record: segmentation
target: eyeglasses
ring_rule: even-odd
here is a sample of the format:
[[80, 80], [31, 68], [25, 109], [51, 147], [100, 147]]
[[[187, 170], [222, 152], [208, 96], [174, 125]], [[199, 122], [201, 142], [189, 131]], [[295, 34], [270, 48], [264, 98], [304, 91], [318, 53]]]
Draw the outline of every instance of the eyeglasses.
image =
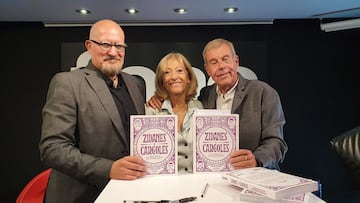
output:
[[105, 42], [98, 42], [94, 40], [89, 40], [92, 42], [96, 44], [101, 47], [104, 51], [109, 51], [113, 46], [115, 47], [117, 51], [125, 51], [125, 48], [128, 46], [125, 44], [113, 44]]

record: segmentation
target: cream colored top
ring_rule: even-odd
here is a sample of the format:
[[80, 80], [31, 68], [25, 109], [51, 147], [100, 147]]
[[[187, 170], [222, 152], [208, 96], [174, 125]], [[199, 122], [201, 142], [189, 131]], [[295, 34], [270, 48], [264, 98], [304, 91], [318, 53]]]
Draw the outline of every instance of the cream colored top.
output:
[[[178, 173], [193, 173], [193, 138], [191, 134], [192, 124], [192, 117], [196, 109], [202, 109], [203, 107], [200, 101], [196, 100], [190, 100], [188, 103], [188, 109], [184, 119], [181, 132], [178, 131]], [[172, 110], [172, 106], [169, 99], [164, 101], [160, 110], [145, 106], [145, 113], [148, 115], [176, 115]]]

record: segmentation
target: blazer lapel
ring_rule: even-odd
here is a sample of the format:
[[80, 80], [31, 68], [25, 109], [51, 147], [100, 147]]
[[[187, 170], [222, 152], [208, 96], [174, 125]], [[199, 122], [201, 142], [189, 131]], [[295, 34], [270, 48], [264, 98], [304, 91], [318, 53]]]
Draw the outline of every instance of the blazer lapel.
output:
[[235, 92], [234, 98], [233, 101], [231, 112], [232, 113], [238, 112], [237, 110], [244, 99], [245, 97], [246, 99], [246, 95], [244, 91], [245, 89], [245, 83], [244, 85], [245, 79], [239, 74], [238, 73], [239, 81], [236, 87]]
[[142, 90], [140, 90], [135, 82], [130, 78], [127, 76], [130, 76], [123, 72], [121, 74], [124, 81], [127, 87], [131, 98], [134, 103], [136, 110], [137, 113], [140, 114], [145, 114], [144, 105], [145, 102], [142, 95], [140, 95], [142, 92]]
[[84, 70], [87, 75], [86, 79], [97, 95], [105, 110], [109, 116], [115, 126], [120, 138], [127, 147], [128, 145], [124, 129], [116, 106], [112, 96], [101, 74], [97, 71], [96, 72], [95, 68], [90, 65]]
[[211, 87], [211, 91], [210, 89], [208, 96], [207, 101], [203, 101], [206, 102], [207, 102], [207, 108], [211, 109], [215, 109], [217, 108], [216, 105], [217, 96], [216, 89], [216, 85], [214, 85]]

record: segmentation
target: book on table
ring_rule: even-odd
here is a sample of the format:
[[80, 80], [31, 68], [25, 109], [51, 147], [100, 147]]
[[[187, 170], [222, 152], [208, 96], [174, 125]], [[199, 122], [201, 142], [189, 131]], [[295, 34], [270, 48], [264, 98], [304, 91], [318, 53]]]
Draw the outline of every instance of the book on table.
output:
[[239, 148], [239, 118], [237, 114], [231, 114], [227, 111], [211, 110], [201, 110], [194, 113], [193, 120], [193, 126], [192, 130], [193, 138], [193, 173], [227, 172], [233, 169], [229, 162], [230, 154]]
[[173, 115], [130, 115], [130, 154], [139, 157], [144, 161], [147, 168], [147, 175], [174, 175], [178, 173], [178, 162], [177, 158], [178, 154], [177, 133], [177, 116]]
[[274, 170], [269, 169], [261, 167], [254, 167], [252, 168], [240, 169], [228, 172], [222, 174], [222, 179], [227, 182], [233, 185], [255, 192], [259, 194], [267, 197], [274, 200], [278, 200], [286, 198], [291, 196], [309, 192], [313, 192], [318, 190], [318, 183], [314, 180], [293, 175]]
[[265, 196], [255, 192], [254, 191], [242, 188], [239, 188], [240, 192], [240, 200], [243, 201], [254, 203], [326, 203], [326, 202], [312, 193], [311, 192], [303, 193], [284, 198], [284, 199], [277, 200], [271, 199]]

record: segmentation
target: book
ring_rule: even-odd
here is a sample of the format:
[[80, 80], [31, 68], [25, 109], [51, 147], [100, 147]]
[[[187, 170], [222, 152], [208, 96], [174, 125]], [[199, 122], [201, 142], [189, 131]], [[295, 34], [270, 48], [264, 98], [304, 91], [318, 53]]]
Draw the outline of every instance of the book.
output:
[[201, 113], [195, 113], [193, 117], [193, 127], [192, 131], [193, 137], [193, 173], [227, 172], [234, 169], [233, 168], [228, 161], [231, 153], [239, 148], [239, 118], [237, 114], [223, 113], [223, 111], [219, 112], [215, 110], [207, 111], [202, 110]]
[[196, 109], [195, 112], [195, 114], [200, 115], [218, 114], [220, 115], [227, 114], [231, 114], [231, 111], [226, 109]]
[[178, 173], [177, 148], [178, 148], [177, 139], [177, 116], [173, 115], [130, 115], [130, 154], [139, 157], [144, 161], [147, 168], [147, 175], [174, 175]]
[[242, 188], [238, 188], [240, 189], [240, 199], [241, 201], [245, 201], [253, 203], [326, 203], [326, 202], [312, 193], [311, 192], [294, 195], [283, 199], [277, 200], [272, 199], [250, 190]]
[[274, 170], [269, 169], [261, 167], [254, 167], [252, 168], [240, 169], [229, 172], [222, 174], [222, 179], [227, 182], [233, 185], [246, 189], [250, 190], [274, 200], [278, 200], [286, 198], [291, 196], [309, 192], [318, 191], [318, 183], [314, 180], [293, 175]]

